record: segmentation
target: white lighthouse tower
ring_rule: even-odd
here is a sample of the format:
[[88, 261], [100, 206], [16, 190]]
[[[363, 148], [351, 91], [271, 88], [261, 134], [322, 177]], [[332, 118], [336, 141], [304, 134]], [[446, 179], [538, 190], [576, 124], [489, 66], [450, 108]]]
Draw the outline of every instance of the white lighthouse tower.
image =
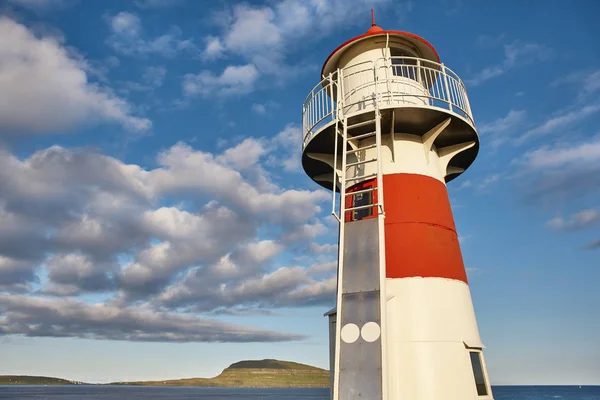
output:
[[480, 145], [464, 85], [460, 78], [441, 62], [431, 43], [411, 33], [382, 29], [373, 22], [372, 27], [365, 33], [349, 40], [334, 50], [324, 63], [321, 80], [309, 94], [303, 106], [303, 169], [315, 182], [333, 191], [332, 210], [339, 222], [339, 260], [336, 310], [329, 313], [332, 324], [332, 394], [334, 400], [463, 400], [492, 398], [468, 283], [446, 187], [447, 183], [460, 175], [475, 159]]

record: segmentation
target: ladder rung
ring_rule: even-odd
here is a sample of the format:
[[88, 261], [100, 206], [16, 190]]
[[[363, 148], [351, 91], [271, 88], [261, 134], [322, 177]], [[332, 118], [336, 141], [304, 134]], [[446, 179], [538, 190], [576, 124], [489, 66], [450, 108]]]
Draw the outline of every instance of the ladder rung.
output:
[[365, 164], [376, 161], [378, 160], [375, 157], [374, 159], [364, 160], [352, 163], [348, 163], [346, 166], [346, 168], [348, 168], [354, 166]]
[[347, 178], [346, 177], [345, 182], [361, 180], [364, 180], [377, 177], [377, 173], [373, 174], [356, 177], [351, 178]]
[[376, 207], [380, 204], [376, 203], [373, 203], [375, 204], [370, 204], [366, 205], [358, 206], [345, 209], [345, 212], [347, 212], [359, 210]]
[[347, 149], [346, 154], [353, 154], [362, 150], [366, 150], [374, 148], [378, 145], [377, 144], [373, 144], [371, 145], [370, 145], [362, 147], [356, 149], [348, 150]]
[[369, 120], [353, 124], [347, 126], [347, 129], [352, 129], [367, 125], [372, 124], [376, 122], [376, 119], [371, 119], [373, 120]]
[[363, 134], [351, 137], [348, 137], [347, 140], [357, 140], [362, 139], [368, 137], [374, 136], [376, 133], [376, 131], [372, 131], [374, 132], [370, 132]]
[[370, 192], [376, 191], [377, 189], [377, 187], [372, 187], [370, 188], [361, 190], [350, 192], [345, 193], [345, 197], [352, 195], [360, 194]]

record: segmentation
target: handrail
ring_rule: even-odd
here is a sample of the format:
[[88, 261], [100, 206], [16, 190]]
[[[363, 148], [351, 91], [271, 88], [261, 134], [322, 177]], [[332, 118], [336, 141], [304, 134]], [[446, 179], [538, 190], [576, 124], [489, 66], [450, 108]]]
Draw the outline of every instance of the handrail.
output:
[[303, 149], [310, 137], [308, 134], [314, 131], [324, 125], [324, 121], [330, 117], [333, 122], [336, 118], [336, 111], [337, 109], [335, 100], [332, 94], [335, 89], [337, 92], [337, 82], [332, 73], [315, 86], [311, 91], [304, 102], [302, 119], [303, 123]]
[[[404, 57], [388, 57], [373, 61], [365, 61], [350, 65], [325, 77], [310, 91], [303, 105], [303, 149], [318, 131], [354, 106], [371, 105], [374, 101], [379, 104], [379, 108], [398, 107], [405, 103], [409, 103], [412, 97], [425, 107], [443, 109], [460, 116], [474, 125], [470, 106], [464, 83], [455, 72], [443, 64], [421, 58]], [[375, 76], [379, 77], [377, 85]], [[347, 90], [349, 83], [353, 85]], [[362, 93], [363, 97], [355, 96]]]

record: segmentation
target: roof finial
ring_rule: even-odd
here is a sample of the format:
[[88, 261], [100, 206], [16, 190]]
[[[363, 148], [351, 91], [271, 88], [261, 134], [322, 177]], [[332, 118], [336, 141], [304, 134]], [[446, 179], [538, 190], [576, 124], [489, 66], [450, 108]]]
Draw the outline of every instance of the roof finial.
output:
[[371, 11], [372, 17], [372, 26], [376, 26], [374, 13], [374, 9], [372, 7]]

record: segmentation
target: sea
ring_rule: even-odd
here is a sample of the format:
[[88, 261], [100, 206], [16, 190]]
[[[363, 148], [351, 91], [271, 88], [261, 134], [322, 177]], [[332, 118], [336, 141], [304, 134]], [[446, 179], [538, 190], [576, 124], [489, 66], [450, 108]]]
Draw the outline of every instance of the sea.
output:
[[[120, 399], [127, 400], [149, 400], [153, 399], [186, 400], [196, 399], [205, 400], [219, 400], [223, 399], [240, 400], [329, 400], [329, 389], [267, 389], [186, 387], [147, 387], [125, 386], [95, 386], [81, 385], [79, 386], [0, 386], [0, 399], [31, 400], [112, 400]], [[496, 386], [492, 388], [495, 400], [600, 400], [600, 386]]]

